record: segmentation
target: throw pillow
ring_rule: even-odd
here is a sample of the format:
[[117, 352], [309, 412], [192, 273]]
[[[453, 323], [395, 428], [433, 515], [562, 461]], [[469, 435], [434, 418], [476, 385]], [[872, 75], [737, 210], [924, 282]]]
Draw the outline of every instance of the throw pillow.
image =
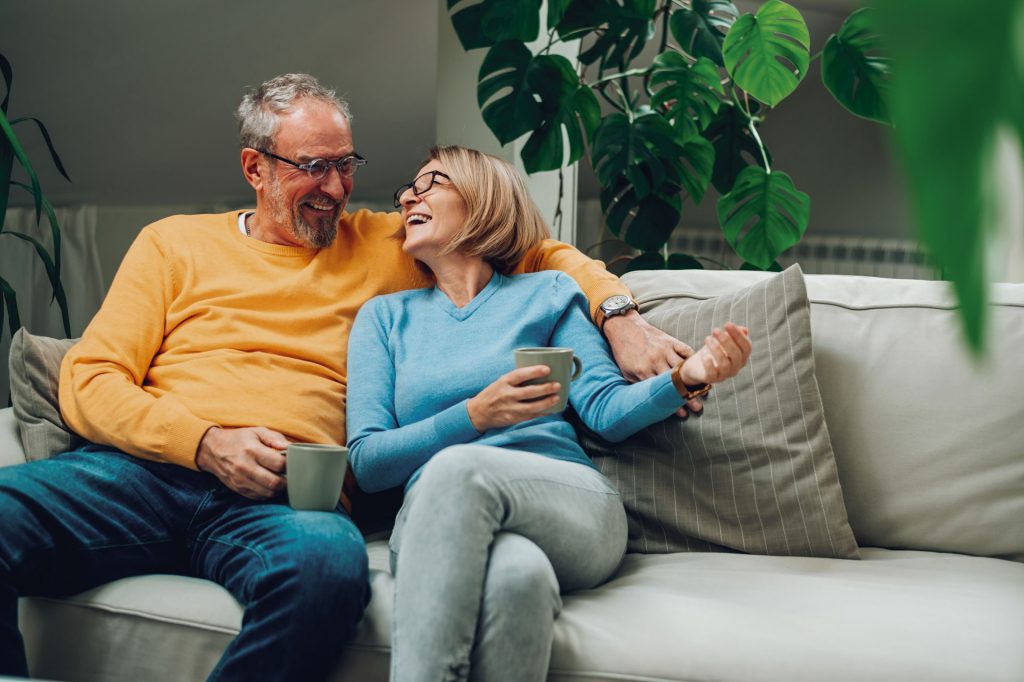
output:
[[858, 558], [858, 547], [848, 521], [814, 370], [809, 307], [802, 273], [797, 266], [725, 296], [704, 299], [691, 293], [640, 301], [648, 322], [697, 348], [712, 329], [730, 321], [749, 327], [754, 350], [746, 367], [734, 378], [715, 386], [707, 397], [702, 415], [683, 420], [673, 416], [638, 433], [621, 443], [610, 444], [581, 428], [581, 442], [602, 472], [611, 479], [621, 492], [629, 520], [629, 551], [651, 553], [686, 551], [735, 551], [757, 554]]
[[85, 441], [69, 429], [61, 417], [58, 404], [58, 387], [60, 367], [64, 354], [78, 339], [58, 339], [33, 335], [22, 327], [13, 337], [10, 350], [9, 365], [12, 404], [24, 450], [29, 461], [43, 459], [70, 450]]

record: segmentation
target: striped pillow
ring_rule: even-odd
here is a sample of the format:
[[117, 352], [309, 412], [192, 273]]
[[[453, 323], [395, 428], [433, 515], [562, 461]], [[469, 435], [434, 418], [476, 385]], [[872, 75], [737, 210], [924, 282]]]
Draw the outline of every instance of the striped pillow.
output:
[[748, 364], [738, 376], [715, 387], [706, 399], [704, 414], [684, 421], [674, 417], [641, 431], [620, 444], [609, 444], [580, 428], [581, 442], [602, 472], [620, 489], [629, 517], [629, 551], [651, 553], [686, 551], [735, 551], [757, 554], [858, 558], [858, 547], [848, 521], [814, 370], [808, 300], [801, 270], [795, 265], [784, 272], [724, 296], [702, 300], [691, 294], [641, 300], [645, 318], [657, 327], [697, 347], [712, 328], [730, 320], [749, 327], [754, 350]]

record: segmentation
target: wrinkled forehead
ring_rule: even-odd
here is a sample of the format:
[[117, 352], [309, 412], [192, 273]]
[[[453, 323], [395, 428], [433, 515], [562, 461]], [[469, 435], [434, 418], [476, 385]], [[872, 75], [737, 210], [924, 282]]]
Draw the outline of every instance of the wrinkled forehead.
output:
[[348, 120], [335, 106], [329, 103], [307, 98], [299, 101], [290, 109], [277, 114], [278, 124], [274, 136], [274, 144], [276, 149], [300, 152], [317, 156], [341, 156], [353, 152], [352, 134]]

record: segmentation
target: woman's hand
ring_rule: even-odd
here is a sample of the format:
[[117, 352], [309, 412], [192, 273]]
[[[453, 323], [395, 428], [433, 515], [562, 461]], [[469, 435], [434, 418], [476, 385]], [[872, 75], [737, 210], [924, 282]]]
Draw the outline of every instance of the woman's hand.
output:
[[715, 328], [710, 336], [706, 337], [705, 344], [693, 355], [685, 361], [680, 371], [680, 377], [687, 386], [696, 386], [702, 384], [713, 384], [735, 376], [747, 362], [752, 349], [748, 329], [728, 322], [723, 329]]
[[517, 369], [505, 374], [467, 402], [467, 409], [472, 423], [478, 432], [482, 433], [490, 429], [508, 426], [539, 417], [558, 402], [559, 382], [552, 382], [523, 386], [523, 382], [533, 379], [538, 379], [550, 374], [550, 368], [545, 365], [537, 365]]

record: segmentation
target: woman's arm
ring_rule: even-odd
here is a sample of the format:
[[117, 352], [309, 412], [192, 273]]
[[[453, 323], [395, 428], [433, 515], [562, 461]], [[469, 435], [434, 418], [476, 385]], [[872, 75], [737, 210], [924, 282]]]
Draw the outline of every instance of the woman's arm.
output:
[[360, 487], [371, 493], [405, 484], [412, 475], [435, 454], [448, 445], [470, 442], [479, 436], [468, 415], [467, 401], [462, 401], [416, 423], [400, 426], [395, 415], [395, 388], [396, 368], [389, 347], [389, 330], [385, 320], [385, 307], [380, 299], [374, 299], [364, 305], [357, 316], [349, 339], [348, 366], [347, 419], [349, 460]]
[[[582, 375], [570, 386], [570, 400], [585, 424], [608, 441], [617, 442], [643, 428], [668, 417], [679, 408], [683, 400], [672, 380], [672, 371], [665, 371], [641, 382], [630, 384], [621, 375], [604, 340], [589, 320], [585, 299], [573, 282], [564, 277], [555, 277], [556, 300], [567, 300], [566, 307], [555, 328], [552, 340], [553, 345], [571, 347], [584, 364]], [[737, 343], [732, 340], [733, 334], [716, 331], [699, 351], [683, 365], [682, 377], [689, 383], [716, 382], [735, 375], [745, 363], [750, 351], [749, 343], [741, 330], [732, 325], [736, 335], [744, 337]]]

